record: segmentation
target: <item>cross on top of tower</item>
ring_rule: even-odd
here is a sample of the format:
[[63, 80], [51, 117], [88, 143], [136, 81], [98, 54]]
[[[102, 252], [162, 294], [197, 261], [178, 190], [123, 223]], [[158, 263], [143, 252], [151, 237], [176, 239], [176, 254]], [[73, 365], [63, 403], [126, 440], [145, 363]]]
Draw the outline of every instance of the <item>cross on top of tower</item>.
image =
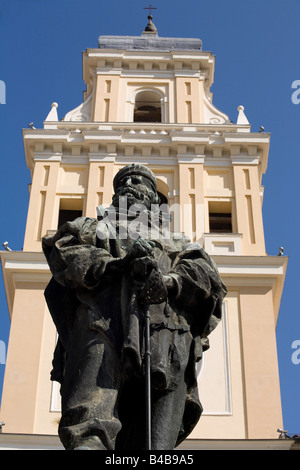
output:
[[148, 18], [149, 22], [146, 27], [145, 30], [146, 32], [153, 33], [157, 33], [157, 29], [153, 23], [152, 20], [152, 10], [157, 9], [156, 7], [153, 7], [150, 3], [149, 6], [143, 8], [149, 10]]
[[150, 3], [148, 7], [145, 7], [143, 8], [149, 10], [149, 16], [153, 15], [152, 14], [152, 10], [157, 9], [156, 7], [152, 7], [152, 6]]

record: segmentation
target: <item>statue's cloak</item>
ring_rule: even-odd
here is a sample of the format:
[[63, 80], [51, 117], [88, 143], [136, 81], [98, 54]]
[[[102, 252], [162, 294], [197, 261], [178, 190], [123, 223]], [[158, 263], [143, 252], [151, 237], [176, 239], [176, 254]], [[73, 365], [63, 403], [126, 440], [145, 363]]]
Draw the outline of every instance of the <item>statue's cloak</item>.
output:
[[[43, 250], [51, 270], [53, 277], [45, 292], [48, 307], [58, 332], [59, 338], [54, 355], [52, 378], [63, 385], [69, 351], [74, 347], [73, 341], [75, 324], [75, 313], [84, 308], [88, 315], [89, 328], [98, 332], [109, 341], [122, 365], [121, 372], [125, 380], [143, 374], [144, 338], [143, 334], [144, 318], [144, 307], [138, 302], [137, 293], [129, 272], [116, 269], [107, 269], [112, 260], [123, 260], [134, 242], [130, 237], [113, 237], [110, 228], [104, 219], [102, 222], [89, 218], [79, 218], [72, 222], [69, 222], [53, 236], [43, 239]], [[202, 410], [198, 395], [196, 371], [196, 363], [201, 360], [203, 353], [209, 346], [208, 336], [221, 320], [222, 302], [227, 291], [219, 275], [216, 265], [199, 244], [190, 244], [186, 237], [170, 234], [166, 237], [159, 228], [157, 237], [152, 240], [154, 244], [154, 257], [163, 275], [171, 275], [176, 283], [176, 294], [167, 300], [155, 305], [150, 305], [151, 329], [151, 367], [153, 387], [168, 390], [173, 390], [177, 383], [177, 370], [185, 364], [186, 368], [185, 378], [187, 386], [186, 405], [181, 428], [176, 446], [185, 439], [199, 420]], [[117, 224], [116, 234], [120, 233], [120, 225]], [[122, 231], [127, 230], [122, 224]]]

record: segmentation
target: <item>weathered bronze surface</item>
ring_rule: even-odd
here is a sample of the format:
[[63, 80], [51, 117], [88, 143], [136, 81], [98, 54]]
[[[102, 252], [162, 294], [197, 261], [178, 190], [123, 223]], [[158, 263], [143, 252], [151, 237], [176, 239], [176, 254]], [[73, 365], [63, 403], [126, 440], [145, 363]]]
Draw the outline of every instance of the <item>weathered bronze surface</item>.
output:
[[[111, 450], [147, 450], [147, 436], [151, 431], [151, 449], [156, 450], [172, 450], [187, 437], [199, 420], [202, 410], [198, 395], [195, 365], [202, 357], [203, 351], [209, 347], [208, 336], [220, 321], [222, 301], [227, 292], [213, 261], [198, 244], [191, 244], [187, 238], [166, 231], [163, 219], [166, 215], [158, 212], [154, 219], [152, 208], [159, 203], [154, 174], [146, 167], [139, 165], [128, 165], [115, 176], [112, 206], [106, 210], [98, 207], [98, 219], [79, 218], [62, 226], [55, 235], [43, 239], [43, 249], [53, 276], [44, 294], [59, 336], [54, 356], [51, 378], [61, 383], [62, 415], [58, 430], [61, 441], [66, 449]], [[145, 343], [145, 317], [150, 319], [150, 370], [151, 396], [149, 404], [145, 399], [145, 378], [147, 374]], [[149, 432], [146, 425], [146, 409], [151, 406], [151, 424]], [[153, 232], [153, 219], [157, 221]]]

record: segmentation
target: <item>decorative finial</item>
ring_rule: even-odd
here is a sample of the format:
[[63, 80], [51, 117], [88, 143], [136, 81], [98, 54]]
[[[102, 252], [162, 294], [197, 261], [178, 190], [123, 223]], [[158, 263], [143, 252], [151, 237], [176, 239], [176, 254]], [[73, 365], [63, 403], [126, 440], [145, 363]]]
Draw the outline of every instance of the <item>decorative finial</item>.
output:
[[244, 112], [244, 106], [241, 106], [241, 105], [237, 108], [239, 112], [239, 113], [237, 121], [237, 124], [245, 125], [249, 125], [249, 122]]
[[57, 111], [58, 105], [56, 102], [53, 102], [51, 106], [51, 109], [45, 120], [46, 121], [58, 121], [58, 115]]
[[152, 13], [152, 10], [157, 9], [156, 7], [152, 7], [152, 6], [150, 3], [149, 6], [143, 8], [149, 10], [149, 13], [148, 18], [149, 22], [146, 27], [145, 30], [147, 32], [152, 32], [157, 33], [157, 29], [153, 23], [152, 21], [153, 17], [151, 13]]

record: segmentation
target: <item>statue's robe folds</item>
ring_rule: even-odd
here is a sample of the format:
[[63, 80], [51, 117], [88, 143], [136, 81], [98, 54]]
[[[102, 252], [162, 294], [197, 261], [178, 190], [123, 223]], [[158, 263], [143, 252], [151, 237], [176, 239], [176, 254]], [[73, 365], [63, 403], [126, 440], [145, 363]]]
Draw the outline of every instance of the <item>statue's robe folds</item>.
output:
[[[82, 446], [98, 449], [143, 449], [145, 441], [144, 388], [143, 360], [144, 354], [144, 326], [145, 308], [138, 300], [136, 287], [127, 269], [110, 269], [112, 261], [124, 259], [134, 242], [130, 237], [112, 238], [103, 221], [104, 236], [98, 238], [97, 219], [79, 218], [66, 224], [53, 236], [43, 238], [43, 249], [53, 276], [45, 292], [46, 301], [59, 335], [54, 357], [51, 378], [61, 383], [62, 417], [59, 427], [59, 437], [67, 450]], [[163, 237], [161, 231], [154, 241], [154, 256], [163, 275], [172, 275], [176, 286], [175, 292], [165, 301], [150, 306], [151, 328], [152, 434], [152, 448], [170, 450], [184, 440], [199, 420], [202, 410], [198, 397], [196, 374], [196, 363], [201, 360], [203, 351], [209, 347], [208, 336], [220, 321], [222, 301], [227, 292], [213, 261], [198, 244], [192, 244], [184, 237], [176, 238], [171, 234], [169, 239]]]

